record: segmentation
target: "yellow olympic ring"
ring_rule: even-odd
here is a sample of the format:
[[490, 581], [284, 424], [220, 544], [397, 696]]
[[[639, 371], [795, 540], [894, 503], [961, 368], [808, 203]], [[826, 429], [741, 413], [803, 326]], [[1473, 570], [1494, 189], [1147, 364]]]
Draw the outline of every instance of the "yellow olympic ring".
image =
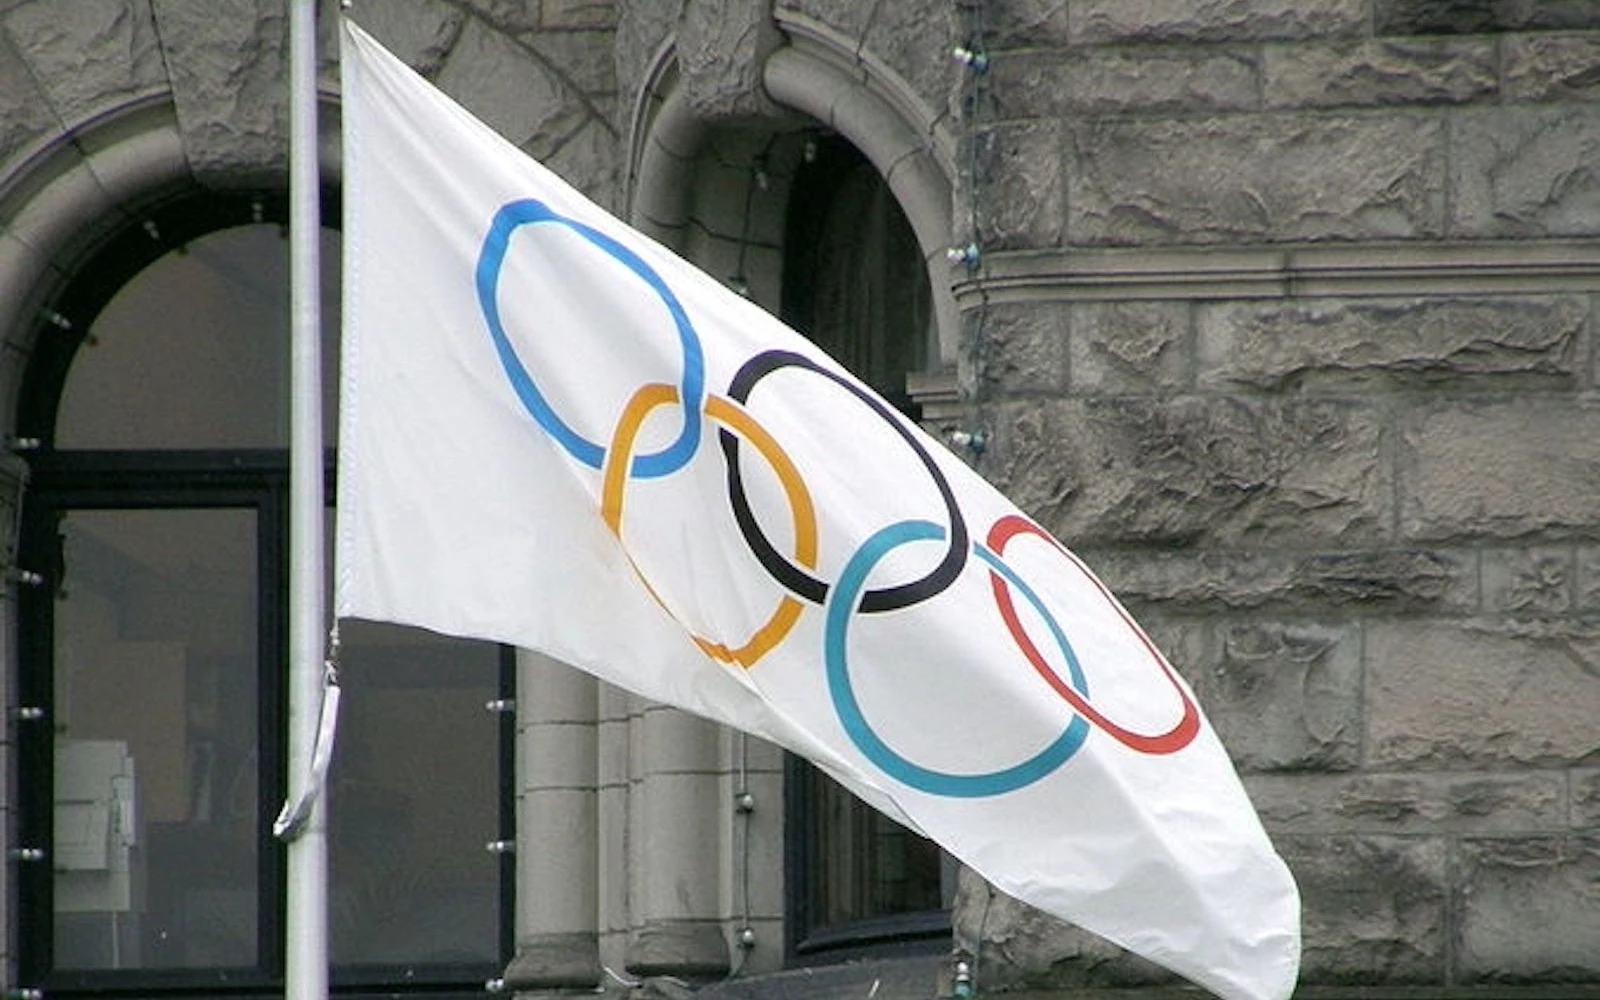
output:
[[[739, 434], [767, 459], [788, 500], [793, 517], [794, 560], [809, 569], [816, 569], [818, 550], [818, 529], [814, 504], [798, 471], [776, 440], [744, 410], [721, 396], [707, 396], [703, 413]], [[624, 544], [622, 524], [625, 488], [635, 441], [647, 415], [660, 406], [680, 403], [678, 388], [661, 382], [640, 386], [624, 408], [602, 466], [601, 516], [611, 533]], [[803, 605], [792, 596], [784, 595], [771, 617], [738, 649], [691, 633], [690, 637], [703, 652], [716, 659], [749, 668], [785, 638], [798, 620]], [[629, 563], [649, 594], [674, 620], [678, 619], [628, 553]]]

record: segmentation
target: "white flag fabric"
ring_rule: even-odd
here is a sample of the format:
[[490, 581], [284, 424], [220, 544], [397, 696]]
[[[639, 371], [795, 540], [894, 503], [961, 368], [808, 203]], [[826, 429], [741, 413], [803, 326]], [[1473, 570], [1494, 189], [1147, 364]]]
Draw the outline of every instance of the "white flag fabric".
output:
[[344, 299], [335, 600], [337, 615], [403, 623], [540, 650], [630, 691], [753, 733], [807, 757], [871, 804], [928, 836], [1004, 892], [1110, 939], [1230, 999], [1283, 1000], [1297, 979], [1299, 895], [1189, 689], [1089, 569], [954, 456], [772, 316], [609, 215], [477, 121], [346, 21], [343, 31]]

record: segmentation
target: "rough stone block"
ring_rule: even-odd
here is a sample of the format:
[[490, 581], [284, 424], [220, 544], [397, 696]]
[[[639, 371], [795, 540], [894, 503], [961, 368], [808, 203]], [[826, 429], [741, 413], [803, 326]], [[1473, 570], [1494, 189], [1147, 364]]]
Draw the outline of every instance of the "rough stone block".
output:
[[960, 871], [952, 919], [956, 947], [976, 956], [980, 988], [986, 993], [1025, 989], [1069, 989], [1125, 987], [1177, 981], [1175, 976], [1089, 932], [1048, 915], [994, 889], [964, 866]]
[[463, 5], [478, 14], [485, 21], [504, 32], [512, 35], [534, 30], [539, 27], [540, 4], [534, 0], [462, 0]]
[[1014, 500], [1072, 546], [1089, 548], [1101, 541], [1262, 545], [1287, 542], [1300, 546], [1376, 539], [1386, 533], [1391, 514], [1391, 488], [1379, 454], [1380, 427], [1376, 413], [1358, 405], [1315, 401], [1274, 402], [1187, 397], [1159, 403], [1127, 397], [1012, 406], [991, 416], [992, 440], [981, 469]]
[[393, 53], [424, 76], [433, 77], [438, 71], [459, 35], [467, 16], [462, 11], [439, 0], [362, 0], [358, 15], [359, 23]]
[[863, 38], [863, 47], [909, 84], [913, 93], [933, 112], [947, 107], [952, 86], [963, 71], [950, 57], [952, 39], [958, 39], [964, 23], [957, 4], [882, 3], [875, 6]]
[[1600, 836], [1587, 836], [1469, 841], [1463, 844], [1458, 907], [1460, 972], [1464, 981], [1513, 982], [1593, 982], [1600, 978], [1600, 898], [1594, 889], [1600, 882]]
[[1517, 108], [1475, 110], [1461, 114], [1452, 130], [1450, 234], [1466, 237], [1593, 236], [1600, 231], [1600, 104], [1576, 104], [1545, 109]]
[[1066, 307], [1059, 304], [999, 304], [979, 313], [967, 313], [966, 344], [986, 392], [998, 386], [1010, 392], [1060, 391], [1065, 384], [1067, 360]]
[[1578, 762], [1600, 751], [1600, 633], [1582, 626], [1529, 624], [1521, 625], [1398, 621], [1369, 624], [1366, 638], [1367, 762], [1371, 767], [1557, 766]]
[[1091, 561], [1102, 577], [1123, 600], [1161, 606], [1178, 611], [1205, 611], [1268, 608], [1357, 608], [1363, 611], [1416, 612], [1421, 610], [1468, 612], [1478, 609], [1477, 562], [1469, 555], [1443, 550], [1409, 550], [1405, 549], [1303, 554], [1284, 553], [1196, 551], [1190, 552], [1106, 552]]
[[1001, 54], [995, 57], [991, 70], [996, 115], [1001, 118], [1254, 110], [1260, 105], [1259, 60], [1249, 49], [1111, 50]]
[[1206, 666], [1210, 638], [1207, 628], [1191, 621], [1170, 620], [1148, 611], [1138, 615], [1139, 623], [1151, 641], [1169, 663], [1193, 690], [1198, 684]]
[[1069, 43], [1069, 0], [1009, 0], [1005, 3], [990, 6], [982, 10], [984, 20], [983, 25], [991, 50], [1015, 47], [1063, 47]]
[[1565, 613], [1573, 606], [1574, 555], [1570, 547], [1535, 547], [1530, 549], [1486, 550], [1482, 556], [1482, 585], [1485, 610], [1520, 615], [1545, 615]]
[[583, 122], [577, 132], [564, 138], [552, 147], [543, 144], [529, 148], [530, 152], [569, 183], [600, 205], [614, 212], [620, 212], [622, 203], [621, 155], [618, 134], [603, 119], [592, 117]]
[[1440, 840], [1377, 836], [1278, 836], [1274, 840], [1296, 877], [1302, 895], [1304, 948], [1301, 981], [1320, 984], [1379, 983], [1392, 986], [1443, 982], [1447, 950], [1446, 917], [1449, 871], [1448, 847]]
[[48, 102], [68, 126], [73, 125], [97, 112], [165, 82], [166, 70], [148, 5], [102, 0], [49, 0], [19, 7], [4, 16], [4, 28], [38, 80], [49, 90]]
[[1308, 118], [1303, 116], [1266, 115], [1192, 120], [1094, 121], [1075, 124], [1068, 133], [1068, 238], [1072, 243], [1115, 244], [1410, 238], [1440, 235], [1444, 220], [1445, 133], [1440, 120], [1419, 115]]
[[769, 112], [772, 106], [762, 84], [762, 67], [766, 57], [782, 40], [770, 17], [767, 4], [758, 0], [725, 0], [719, 3], [686, 3], [677, 30], [676, 47], [688, 101], [699, 115], [710, 120]]
[[1508, 30], [1600, 27], [1600, 6], [1589, 0], [1374, 0], [1374, 24], [1378, 34], [1474, 34]]
[[27, 66], [4, 33], [0, 31], [0, 166], [25, 144], [58, 126], [46, 99], [38, 90], [29, 74]]
[[1577, 829], [1600, 827], [1600, 768], [1578, 768], [1568, 771], [1570, 794], [1570, 818], [1572, 826]]
[[615, 29], [618, 19], [617, 0], [540, 0], [540, 27], [546, 30], [592, 30]]
[[1577, 611], [1588, 614], [1600, 611], [1600, 546], [1586, 546], [1577, 547], [1576, 560], [1575, 598]]
[[1400, 529], [1406, 537], [1428, 539], [1462, 536], [1514, 538], [1539, 533], [1548, 537], [1589, 533], [1600, 520], [1600, 412], [1555, 400], [1523, 399], [1517, 401], [1448, 404], [1403, 415], [1397, 461], [1400, 492]]
[[267, 175], [278, 181], [287, 162], [288, 96], [283, 76], [286, 63], [287, 13], [278, 0], [152, 0], [151, 5], [170, 77], [179, 126], [192, 170], [201, 181], [225, 186], [260, 183]]
[[1354, 834], [1516, 834], [1561, 832], [1567, 826], [1566, 779], [1561, 771], [1519, 771], [1507, 774], [1489, 772], [1358, 774], [1261, 774], [1244, 776], [1251, 798], [1267, 827], [1276, 833], [1302, 835]]
[[791, 12], [818, 22], [851, 39], [860, 39], [866, 30], [876, 5], [862, 3], [857, 0], [777, 0], [775, 5], [780, 17], [785, 12]]
[[1577, 296], [1533, 297], [1304, 300], [1289, 302], [1237, 302], [1199, 305], [1196, 310], [1198, 383], [1203, 386], [1246, 386], [1267, 391], [1294, 386], [1360, 385], [1378, 379], [1387, 381], [1466, 376], [1532, 376], [1544, 381], [1572, 383], [1581, 377], [1589, 310], [1587, 300]]
[[1361, 727], [1361, 639], [1358, 629], [1299, 625], [1230, 625], [1221, 630], [1219, 659], [1200, 679], [1198, 693], [1219, 736], [1241, 771], [1270, 771], [1351, 768], [1359, 762]]
[[469, 21], [437, 77], [437, 85], [510, 141], [544, 157], [581, 128], [591, 114], [575, 94], [542, 61], [513, 40], [475, 21]]
[[1263, 93], [1268, 107], [1293, 108], [1413, 104], [1458, 104], [1491, 97], [1497, 89], [1495, 50], [1492, 40], [1363, 41], [1269, 45], [1265, 51]]
[[616, 91], [617, 81], [612, 53], [614, 33], [609, 31], [547, 31], [527, 34], [522, 40], [575, 89], [587, 95], [610, 94]]
[[1171, 391], [1183, 387], [1188, 382], [1190, 362], [1190, 306], [1181, 302], [1109, 302], [1075, 304], [1069, 313], [1071, 385], [1077, 392], [1112, 393]]
[[1081, 0], [1071, 6], [1070, 23], [1073, 40], [1079, 44], [1103, 44], [1132, 42], [1233, 41], [1287, 39], [1358, 34], [1368, 26], [1365, 0], [1141, 0]]
[[1527, 102], [1569, 101], [1600, 101], [1600, 35], [1541, 35], [1508, 35], [1501, 44], [1505, 96], [1511, 100]]
[[984, 251], [1060, 246], [1065, 225], [1064, 195], [1060, 158], [1060, 136], [1058, 127], [1049, 121], [993, 126], [974, 135], [966, 141], [977, 143], [974, 159], [977, 178], [962, 176], [961, 203], [954, 216], [962, 221], [971, 218], [971, 199], [976, 199], [976, 214]]

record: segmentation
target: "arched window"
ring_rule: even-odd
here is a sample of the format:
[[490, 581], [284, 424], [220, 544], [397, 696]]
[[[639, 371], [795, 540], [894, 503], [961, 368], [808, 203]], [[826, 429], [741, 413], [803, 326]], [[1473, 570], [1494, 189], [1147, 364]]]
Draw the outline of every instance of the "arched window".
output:
[[[918, 416], [906, 386], [906, 375], [926, 368], [932, 316], [927, 274], [916, 238], [882, 176], [851, 144], [834, 135], [811, 139], [792, 182], [784, 241], [782, 317], [914, 419]], [[787, 832], [790, 951], [800, 958], [889, 943], [948, 939], [952, 874], [938, 847], [870, 808], [813, 767], [791, 757], [787, 782]]]
[[[203, 195], [169, 201], [106, 242], [53, 301], [26, 373], [18, 434], [34, 440], [18, 560], [40, 580], [24, 590], [19, 606], [20, 694], [34, 721], [20, 728], [21, 843], [41, 849], [42, 860], [19, 868], [21, 982], [51, 995], [186, 992], [282, 995], [285, 856], [270, 827], [285, 794], [288, 572], [288, 264], [281, 198]], [[348, 695], [330, 787], [330, 919], [334, 985], [396, 991], [453, 986], [476, 990], [502, 967], [509, 950], [510, 862], [484, 845], [510, 837], [510, 725], [484, 706], [506, 694], [512, 671], [506, 650], [394, 627], [347, 622], [341, 668]], [[324, 241], [328, 441], [335, 424], [339, 234], [328, 229]]]

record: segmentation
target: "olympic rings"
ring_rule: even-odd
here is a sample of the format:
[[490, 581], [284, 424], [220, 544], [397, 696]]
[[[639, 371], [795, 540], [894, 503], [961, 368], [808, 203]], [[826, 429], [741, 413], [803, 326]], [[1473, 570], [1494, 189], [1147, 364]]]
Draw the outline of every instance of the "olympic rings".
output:
[[[883, 401], [805, 356], [791, 352], [774, 350], [756, 355], [743, 365], [730, 384], [728, 396], [744, 405], [754, 387], [765, 376], [783, 367], [795, 367], [823, 376], [856, 396], [886, 422], [915, 453], [933, 480], [943, 500], [951, 527], [948, 550], [939, 564], [924, 578], [889, 588], [865, 591], [859, 609], [867, 613], [898, 609], [926, 601], [948, 588], [964, 568], [968, 542], [966, 524], [946, 477], [920, 442], [905, 428]], [[721, 441], [727, 463], [729, 499], [746, 542], [766, 570], [783, 586], [815, 603], [822, 604], [829, 588], [779, 555], [762, 532], [749, 507], [740, 476], [737, 439], [723, 431]]]
[[[1077, 753], [1095, 728], [1132, 751], [1153, 755], [1172, 754], [1191, 744], [1201, 729], [1200, 712], [1174, 671], [1096, 578], [1045, 531], [1019, 515], [1007, 514], [993, 523], [983, 544], [970, 540], [965, 513], [947, 476], [912, 429], [875, 395], [804, 354], [786, 350], [765, 350], [742, 363], [723, 396], [707, 393], [704, 348], [684, 308], [662, 277], [634, 251], [611, 237], [534, 199], [508, 202], [492, 217], [475, 274], [478, 298], [496, 354], [518, 400], [540, 428], [574, 460], [600, 473], [599, 514], [618, 541], [646, 592], [674, 619], [683, 622], [634, 560], [623, 531], [627, 482], [663, 477], [683, 469], [698, 455], [705, 419], [716, 423], [725, 463], [728, 502], [743, 540], [767, 574], [785, 591], [771, 615], [737, 648], [684, 629], [698, 648], [712, 659], [750, 669], [790, 638], [808, 603], [822, 607], [821, 664], [831, 707], [846, 736], [872, 765], [908, 787], [942, 797], [973, 798], [1014, 792], [1053, 773]], [[1017, 652], [1072, 713], [1063, 730], [1041, 749], [1011, 765], [980, 773], [952, 773], [917, 763], [892, 747], [871, 724], [854, 691], [848, 639], [854, 615], [909, 608], [939, 597], [966, 571], [969, 552], [988, 567], [994, 603]], [[542, 394], [503, 327], [497, 295], [514, 231], [531, 224], [552, 224], [568, 229], [621, 264], [659, 298], [673, 320], [684, 365], [679, 383], [649, 382], [635, 390], [624, 406], [608, 444], [595, 443], [570, 426]], [[875, 531], [849, 555], [835, 584], [818, 578], [820, 531], [814, 501], [796, 463], [747, 407], [760, 380], [787, 367], [818, 375], [854, 396], [888, 424], [923, 465], [940, 495], [948, 528], [927, 520], [902, 520]], [[1107, 608], [1119, 614], [1180, 697], [1182, 717], [1166, 732], [1142, 734], [1113, 721], [1091, 703], [1085, 666], [1059, 621], [1039, 594], [1005, 558], [1007, 545], [1019, 535], [1036, 535], [1093, 585]], [[748, 443], [768, 463], [789, 507], [792, 550], [785, 555], [768, 539], [750, 505], [741, 465], [741, 443]], [[921, 579], [873, 589], [865, 587], [871, 571], [896, 548], [920, 542], [943, 542], [947, 549], [937, 565]], [[676, 439], [658, 451], [637, 456], [633, 451], [646, 418], [663, 405], [679, 409], [683, 425]], [[1048, 630], [1066, 668], [1066, 678], [1040, 653], [1019, 617], [1013, 594], [1020, 594]]]
[[566, 227], [617, 260], [655, 292], [672, 316], [683, 352], [684, 368], [680, 389], [685, 423], [677, 440], [659, 452], [635, 457], [631, 474], [645, 479], [675, 473], [691, 460], [699, 446], [701, 403], [704, 393], [704, 363], [700, 342], [679, 300], [654, 269], [625, 245], [581, 222], [559, 214], [539, 200], [529, 199], [507, 203], [494, 215], [475, 270], [478, 299], [503, 368], [525, 409], [572, 457], [590, 468], [599, 469], [604, 461], [604, 449], [572, 429], [549, 404], [522, 363], [504, 328], [499, 309], [497, 291], [513, 232], [524, 225], [546, 223]]
[[[1145, 636], [1114, 601], [1108, 603], [1118, 611], [1162, 670], [1181, 700], [1183, 711], [1180, 720], [1167, 732], [1151, 735], [1140, 734], [1122, 727], [1096, 710], [1082, 693], [1083, 684], [1075, 658], [1069, 652], [1069, 662], [1074, 675], [1074, 685], [1068, 686], [1045, 661], [1022, 627], [1011, 599], [1007, 582], [1017, 586], [1037, 609], [1042, 610], [1037, 600], [1012, 572], [993, 559], [991, 578], [996, 603], [1014, 640], [1035, 669], [1074, 710], [1130, 749], [1149, 754], [1168, 754], [1182, 748], [1193, 740], [1199, 729], [1200, 719], [1197, 705], [1185, 691], [1170, 666]], [[1031, 534], [1043, 540], [1081, 571], [1082, 567], [1075, 557], [1041, 529], [1023, 518], [1013, 515], [1002, 518], [992, 526], [987, 543], [997, 557], [1002, 555], [1008, 542], [1018, 534]], [[1085, 571], [1083, 575], [1110, 598], [1097, 578]], [[1059, 645], [1064, 641], [1053, 619], [1048, 620]]]

